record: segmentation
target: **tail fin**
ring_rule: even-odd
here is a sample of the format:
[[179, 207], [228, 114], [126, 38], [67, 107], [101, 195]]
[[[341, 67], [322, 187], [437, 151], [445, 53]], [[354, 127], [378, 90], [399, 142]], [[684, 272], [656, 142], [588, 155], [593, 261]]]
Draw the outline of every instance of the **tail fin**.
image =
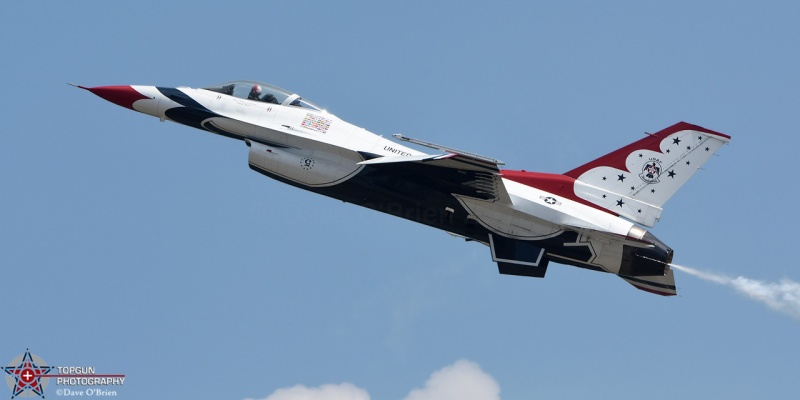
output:
[[683, 122], [667, 128], [570, 171], [564, 174], [576, 179], [575, 194], [579, 197], [636, 222], [651, 227], [660, 219], [663, 205], [722, 145], [730, 141], [730, 136]]

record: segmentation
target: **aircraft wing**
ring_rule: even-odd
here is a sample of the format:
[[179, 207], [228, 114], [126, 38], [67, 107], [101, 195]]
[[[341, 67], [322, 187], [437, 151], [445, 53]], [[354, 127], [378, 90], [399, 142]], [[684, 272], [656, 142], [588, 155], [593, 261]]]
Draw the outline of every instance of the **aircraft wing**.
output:
[[394, 168], [396, 173], [404, 175], [413, 175], [422, 180], [430, 181], [437, 187], [452, 193], [476, 198], [488, 201], [498, 201], [511, 204], [511, 200], [499, 174], [498, 161], [484, 157], [468, 154], [460, 154], [451, 152], [446, 154], [434, 155], [380, 157], [361, 162], [359, 164], [373, 166], [377, 168]]

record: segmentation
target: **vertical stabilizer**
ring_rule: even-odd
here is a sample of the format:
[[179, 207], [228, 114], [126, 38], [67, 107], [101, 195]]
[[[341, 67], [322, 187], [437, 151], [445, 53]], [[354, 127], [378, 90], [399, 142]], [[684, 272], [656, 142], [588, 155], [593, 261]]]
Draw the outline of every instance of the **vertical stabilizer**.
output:
[[689, 178], [724, 144], [730, 141], [730, 136], [683, 122], [674, 125], [588, 163], [564, 174], [575, 179], [575, 194], [579, 197], [638, 223], [651, 227], [660, 219], [662, 207]]

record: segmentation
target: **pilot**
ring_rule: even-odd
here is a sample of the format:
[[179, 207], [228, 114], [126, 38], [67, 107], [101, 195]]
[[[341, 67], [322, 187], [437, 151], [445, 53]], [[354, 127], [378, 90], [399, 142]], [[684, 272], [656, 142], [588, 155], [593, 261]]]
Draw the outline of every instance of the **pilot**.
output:
[[278, 104], [280, 104], [277, 100], [275, 96], [272, 94], [267, 92], [261, 99], [261, 101], [269, 103]]
[[256, 84], [252, 86], [251, 90], [248, 96], [248, 99], [253, 100], [260, 100], [260, 96], [262, 92], [261, 86]]

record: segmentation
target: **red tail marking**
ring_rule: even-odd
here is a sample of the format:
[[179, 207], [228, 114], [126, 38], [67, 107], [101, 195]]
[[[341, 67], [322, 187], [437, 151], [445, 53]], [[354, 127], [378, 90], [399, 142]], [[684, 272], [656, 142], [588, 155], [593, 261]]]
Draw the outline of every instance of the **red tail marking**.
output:
[[659, 146], [662, 139], [676, 132], [687, 130], [692, 130], [722, 137], [730, 140], [730, 136], [701, 127], [684, 122], [680, 122], [653, 134], [648, 134], [648, 136], [642, 139], [610, 153], [593, 161], [583, 165], [564, 174], [577, 179], [585, 172], [591, 169], [602, 166], [606, 166], [618, 169], [624, 171], [628, 170], [625, 164], [628, 155], [632, 152], [638, 150], [651, 150], [657, 152], [661, 151]]

